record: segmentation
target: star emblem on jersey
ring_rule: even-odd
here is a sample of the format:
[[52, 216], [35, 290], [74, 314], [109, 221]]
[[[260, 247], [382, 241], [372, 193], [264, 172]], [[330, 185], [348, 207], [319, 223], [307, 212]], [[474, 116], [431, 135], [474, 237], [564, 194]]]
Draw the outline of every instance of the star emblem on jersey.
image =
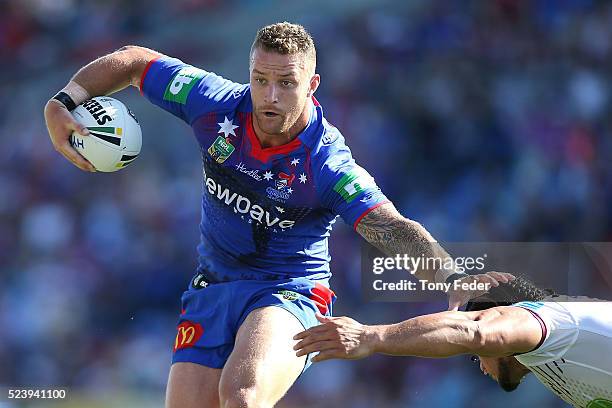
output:
[[300, 160], [299, 158], [295, 158], [291, 161], [291, 165], [296, 166], [299, 164]]
[[270, 181], [268, 180], [272, 180], [273, 176], [272, 172], [270, 171], [266, 171], [263, 175], [263, 177], [264, 179]]
[[234, 130], [240, 126], [238, 126], [233, 124], [233, 120], [229, 120], [226, 115], [224, 118], [224, 122], [218, 124], [220, 127], [220, 131], [219, 129], [218, 133], [223, 133], [226, 139], [229, 135], [236, 136], [236, 135]]
[[281, 214], [285, 212], [285, 211], [282, 207], [276, 206], [275, 205], [276, 210], [280, 213], [281, 213]]
[[299, 176], [299, 179], [300, 183], [306, 183], [307, 179], [307, 176], [303, 173], [302, 172]]

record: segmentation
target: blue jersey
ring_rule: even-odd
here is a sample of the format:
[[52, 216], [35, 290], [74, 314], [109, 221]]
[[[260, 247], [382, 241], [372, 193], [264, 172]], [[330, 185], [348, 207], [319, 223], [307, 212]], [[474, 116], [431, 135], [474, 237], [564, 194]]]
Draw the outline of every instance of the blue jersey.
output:
[[388, 201], [367, 172], [356, 164], [340, 132], [325, 120], [321, 105], [313, 97], [308, 125], [295, 139], [285, 145], [263, 148], [256, 137], [252, 123], [252, 105], [249, 85], [236, 83], [209, 72], [193, 67], [173, 58], [163, 57], [151, 62], [143, 74], [141, 90], [150, 101], [182, 119], [192, 127], [200, 147], [203, 160], [202, 216], [200, 225], [201, 241], [198, 247], [199, 270], [210, 283], [240, 280], [271, 280], [303, 277], [326, 280], [330, 277], [328, 239], [334, 221], [338, 215], [354, 227], [367, 212]]

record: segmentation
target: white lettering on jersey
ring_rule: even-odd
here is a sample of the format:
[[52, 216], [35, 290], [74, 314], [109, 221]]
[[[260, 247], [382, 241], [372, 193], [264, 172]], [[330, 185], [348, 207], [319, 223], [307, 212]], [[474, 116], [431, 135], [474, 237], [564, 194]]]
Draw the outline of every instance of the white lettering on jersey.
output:
[[170, 91], [173, 95], [177, 95], [185, 84], [189, 84], [194, 78], [192, 77], [179, 74], [174, 79], [169, 89]]
[[250, 199], [236, 193], [232, 193], [229, 189], [214, 181], [211, 177], [206, 177], [206, 183], [207, 191], [227, 206], [233, 206], [234, 211], [243, 214], [247, 214], [254, 220], [260, 223], [264, 223], [269, 227], [277, 225], [282, 229], [290, 228], [294, 226], [295, 220], [282, 220], [272, 214], [259, 205], [253, 204]]

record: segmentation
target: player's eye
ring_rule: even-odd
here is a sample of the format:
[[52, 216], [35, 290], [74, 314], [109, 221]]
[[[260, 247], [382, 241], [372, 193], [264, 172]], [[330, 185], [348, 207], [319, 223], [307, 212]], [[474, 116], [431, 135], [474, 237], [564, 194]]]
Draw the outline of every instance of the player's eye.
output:
[[281, 81], [281, 84], [286, 87], [290, 86], [294, 83], [293, 82], [288, 80], [285, 80]]
[[265, 79], [261, 78], [255, 78], [255, 81], [259, 84], [263, 84], [261, 85], [265, 84]]

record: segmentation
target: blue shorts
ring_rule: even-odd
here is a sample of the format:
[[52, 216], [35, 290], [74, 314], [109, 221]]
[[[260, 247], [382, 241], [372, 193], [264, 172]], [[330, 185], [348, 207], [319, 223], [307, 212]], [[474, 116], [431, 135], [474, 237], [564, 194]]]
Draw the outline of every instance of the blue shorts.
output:
[[[297, 318], [305, 329], [309, 328], [318, 324], [315, 313], [331, 316], [332, 306], [336, 295], [324, 284], [304, 278], [294, 278], [285, 280], [265, 281], [241, 280], [210, 284], [205, 282], [203, 275], [198, 274], [191, 281], [188, 290], [183, 293], [181, 300], [182, 310], [177, 326], [177, 333], [173, 349], [172, 362], [191, 362], [214, 368], [223, 368], [233, 349], [236, 336], [239, 328], [250, 312], [258, 308], [269, 306], [276, 306], [287, 310]], [[312, 363], [310, 354], [305, 363], [304, 371]]]

